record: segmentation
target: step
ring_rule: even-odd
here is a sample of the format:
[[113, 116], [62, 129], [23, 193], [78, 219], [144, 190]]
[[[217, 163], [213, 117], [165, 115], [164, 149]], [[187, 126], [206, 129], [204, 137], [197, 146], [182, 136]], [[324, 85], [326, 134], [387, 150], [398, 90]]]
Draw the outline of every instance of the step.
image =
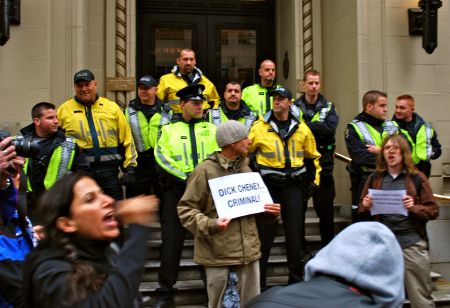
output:
[[[149, 249], [148, 254], [148, 259], [154, 259], [159, 260], [160, 256], [159, 247], [162, 241], [160, 240], [152, 240], [148, 242]], [[286, 254], [285, 242], [285, 238], [286, 237], [282, 236], [275, 237], [273, 246], [271, 252], [273, 254]], [[306, 249], [309, 251], [317, 250], [320, 249], [320, 235], [306, 235], [307, 245]], [[194, 239], [186, 239], [184, 243], [184, 248], [182, 254], [182, 258], [186, 259], [189, 258], [193, 258], [194, 250]]]
[[[319, 223], [319, 218], [314, 216], [305, 218], [305, 235], [307, 236], [312, 235], [316, 235], [320, 234]], [[334, 222], [335, 232], [336, 234], [349, 225], [352, 222], [349, 219], [340, 217], [335, 217]], [[148, 241], [150, 247], [159, 247], [161, 240], [161, 235], [160, 228], [156, 228], [152, 235], [152, 239]], [[281, 217], [277, 229], [277, 235], [284, 235], [283, 228]], [[194, 239], [191, 233], [187, 231], [186, 234], [185, 241]]]
[[[305, 229], [307, 235], [312, 235], [319, 234], [318, 224], [319, 220], [311, 203], [308, 207], [307, 211], [305, 215], [305, 223], [306, 231]], [[343, 229], [341, 224], [344, 224], [344, 227], [351, 223], [351, 218], [343, 217], [339, 214], [343, 210], [342, 207], [350, 207], [345, 205], [334, 206], [335, 212], [334, 220], [335, 222], [335, 227], [336, 233]], [[160, 223], [159, 221], [152, 223], [154, 230], [152, 237], [153, 240], [161, 240]], [[192, 239], [193, 237], [191, 233], [187, 231], [186, 234], [186, 239]], [[280, 218], [280, 225], [281, 223], [281, 216]]]

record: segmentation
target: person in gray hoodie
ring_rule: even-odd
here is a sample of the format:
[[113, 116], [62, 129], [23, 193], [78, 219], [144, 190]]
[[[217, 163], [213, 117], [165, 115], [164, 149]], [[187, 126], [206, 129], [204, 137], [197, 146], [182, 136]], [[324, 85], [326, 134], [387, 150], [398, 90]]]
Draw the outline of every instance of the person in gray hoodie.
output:
[[404, 269], [402, 251], [392, 232], [383, 224], [376, 222], [359, 222], [351, 225], [342, 231], [312, 259], [305, 266], [305, 282], [300, 282], [284, 287], [274, 287], [256, 297], [246, 305], [246, 308], [292, 307], [380, 307], [393, 308], [402, 306], [405, 298], [403, 281]]

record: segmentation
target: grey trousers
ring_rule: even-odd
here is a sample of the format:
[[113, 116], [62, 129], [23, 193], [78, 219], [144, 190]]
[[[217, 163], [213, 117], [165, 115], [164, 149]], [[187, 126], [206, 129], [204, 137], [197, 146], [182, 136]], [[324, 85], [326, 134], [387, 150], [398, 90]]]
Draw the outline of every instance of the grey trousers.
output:
[[[259, 275], [259, 260], [257, 260], [245, 265], [232, 266], [232, 270], [237, 273], [238, 279], [237, 287], [240, 297], [240, 307], [244, 308], [247, 302], [256, 296], [260, 294]], [[223, 299], [227, 286], [228, 274], [230, 270], [230, 266], [224, 266], [212, 267], [204, 266], [205, 270], [207, 283], [207, 291], [209, 300], [208, 305], [209, 308], [223, 308]]]
[[403, 249], [403, 253], [405, 270], [404, 282], [408, 299], [410, 300], [412, 308], [417, 308], [436, 307], [431, 296], [432, 292], [430, 273], [430, 259], [427, 244], [423, 239], [417, 243], [407, 248]]

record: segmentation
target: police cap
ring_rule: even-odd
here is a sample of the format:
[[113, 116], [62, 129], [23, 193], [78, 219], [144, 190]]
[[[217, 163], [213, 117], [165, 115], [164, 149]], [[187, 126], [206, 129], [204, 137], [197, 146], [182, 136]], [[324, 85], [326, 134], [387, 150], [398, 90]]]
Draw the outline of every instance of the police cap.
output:
[[176, 92], [176, 94], [180, 99], [181, 100], [204, 100], [205, 98], [203, 95], [203, 91], [206, 87], [202, 84], [194, 84], [186, 87]]
[[77, 82], [82, 80], [85, 81], [90, 81], [95, 80], [95, 76], [94, 75], [90, 70], [85, 69], [77, 72], [74, 76], [74, 83], [78, 83]]
[[276, 89], [271, 91], [270, 94], [270, 96], [272, 96], [276, 94], [289, 99], [290, 101], [292, 98], [292, 93], [286, 88], [280, 87]]
[[138, 85], [142, 85], [148, 87], [153, 87], [157, 85], [157, 81], [152, 76], [148, 75], [141, 77], [137, 83]]

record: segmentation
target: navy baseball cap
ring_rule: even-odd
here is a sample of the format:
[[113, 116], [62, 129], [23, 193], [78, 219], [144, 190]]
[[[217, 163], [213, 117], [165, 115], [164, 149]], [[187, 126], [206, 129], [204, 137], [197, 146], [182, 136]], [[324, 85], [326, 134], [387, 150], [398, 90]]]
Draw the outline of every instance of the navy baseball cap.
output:
[[286, 88], [280, 87], [276, 89], [271, 91], [270, 94], [270, 96], [277, 94], [281, 96], [289, 99], [290, 101], [292, 98], [292, 93]]
[[148, 87], [152, 87], [157, 86], [157, 82], [156, 79], [149, 75], [144, 75], [146, 76], [141, 77], [137, 83], [139, 85], [147, 86]]
[[90, 81], [95, 80], [95, 76], [94, 75], [90, 70], [85, 69], [77, 72], [74, 76], [74, 83], [78, 83], [77, 82], [82, 80], [85, 81]]

